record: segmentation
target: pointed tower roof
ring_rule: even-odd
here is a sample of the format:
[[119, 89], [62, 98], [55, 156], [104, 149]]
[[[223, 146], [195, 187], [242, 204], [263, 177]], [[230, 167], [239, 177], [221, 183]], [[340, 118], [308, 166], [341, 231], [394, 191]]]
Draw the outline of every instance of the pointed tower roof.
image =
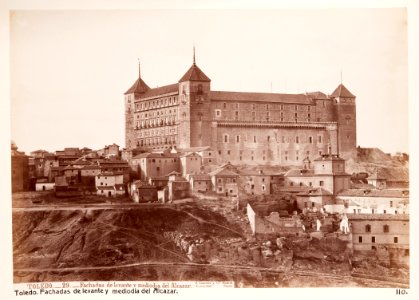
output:
[[193, 64], [189, 69], [183, 76], [179, 81], [179, 82], [190, 81], [200, 81], [209, 82], [211, 81], [196, 64], [195, 57], [195, 46], [193, 49]]
[[140, 94], [144, 93], [149, 90], [150, 90], [150, 87], [142, 80], [141, 76], [140, 61], [139, 63], [139, 76], [137, 80], [135, 82], [125, 93], [126, 94], [132, 94], [130, 93]]
[[196, 64], [193, 64], [189, 69], [183, 76], [179, 81], [179, 82], [190, 81], [200, 81], [209, 82], [211, 81]]
[[134, 84], [124, 93], [127, 94], [132, 94], [130, 93], [140, 94], [145, 92], [149, 90], [150, 89], [148, 85], [140, 78], [138, 78]]
[[351, 98], [356, 97], [342, 84], [340, 84], [334, 91], [331, 95], [331, 97], [336, 97], [334, 98], [341, 97], [346, 97]]

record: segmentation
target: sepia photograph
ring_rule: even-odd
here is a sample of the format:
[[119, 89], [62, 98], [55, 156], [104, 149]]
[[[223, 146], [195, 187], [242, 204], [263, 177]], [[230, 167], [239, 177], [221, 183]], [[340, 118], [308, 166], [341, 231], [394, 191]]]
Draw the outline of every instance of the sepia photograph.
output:
[[[155, 294], [176, 294], [179, 287], [290, 288], [392, 288], [392, 295], [404, 295], [411, 287], [411, 240], [410, 225], [408, 61], [408, 11], [406, 6], [349, 8], [332, 7], [229, 9], [180, 8], [94, 9], [9, 9], [10, 136], [8, 152], [1, 152], [10, 159], [11, 271], [13, 285], [42, 284], [35, 295], [63, 294], [73, 282], [90, 293], [101, 293], [102, 282], [112, 282], [121, 294], [136, 293], [129, 282], [142, 282]], [[15, 288], [12, 296], [26, 295], [27, 291]], [[70, 283], [59, 288], [56, 283]]]

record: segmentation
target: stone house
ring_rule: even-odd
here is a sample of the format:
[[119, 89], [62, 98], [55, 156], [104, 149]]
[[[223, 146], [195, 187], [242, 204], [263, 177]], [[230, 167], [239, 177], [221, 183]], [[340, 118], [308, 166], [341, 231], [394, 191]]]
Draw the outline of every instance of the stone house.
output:
[[138, 167], [136, 168], [140, 174], [140, 179], [144, 181], [148, 180], [148, 178], [152, 178], [164, 176], [174, 171], [180, 171], [180, 161], [178, 153], [142, 153], [132, 158], [131, 164]]
[[139, 203], [146, 202], [154, 202], [158, 200], [157, 193], [157, 188], [154, 186], [139, 180], [136, 180], [130, 184], [130, 193], [131, 199], [135, 202]]
[[120, 196], [125, 195], [125, 188], [123, 180], [123, 173], [104, 172], [99, 175], [95, 175], [95, 183], [97, 191], [97, 195], [111, 197], [116, 196]]
[[238, 197], [238, 182], [239, 174], [227, 167], [222, 167], [210, 173], [209, 174], [211, 178], [212, 187], [215, 192], [222, 195], [227, 196]]
[[168, 191], [169, 201], [186, 198], [190, 196], [190, 183], [183, 177], [182, 177], [180, 173], [176, 172], [171, 172], [168, 176]]
[[191, 153], [180, 154], [179, 158], [180, 160], [180, 171], [183, 176], [187, 174], [199, 174], [201, 171], [202, 161], [202, 157], [196, 153], [195, 152], [191, 152]]
[[321, 188], [330, 193], [336, 195], [342, 191], [350, 188], [350, 175], [345, 172], [345, 161], [337, 155], [333, 155], [327, 154], [328, 155], [323, 155], [319, 158], [314, 160], [314, 169], [310, 169], [306, 168], [302, 169], [292, 169], [285, 174], [286, 186], [304, 186], [312, 188]]
[[409, 239], [409, 215], [397, 215], [381, 214], [377, 215], [365, 214], [347, 214], [350, 223], [353, 243], [353, 249], [357, 251], [367, 251], [376, 250], [379, 248], [383, 248], [389, 252], [391, 260], [398, 264], [409, 265], [410, 248]]
[[333, 212], [371, 214], [409, 214], [409, 191], [405, 189], [349, 189], [339, 193], [336, 198], [335, 206], [330, 208]]
[[191, 191], [194, 192], [202, 192], [204, 193], [212, 190], [211, 178], [210, 175], [206, 174], [195, 174], [193, 175], [189, 175], [188, 178], [190, 183]]

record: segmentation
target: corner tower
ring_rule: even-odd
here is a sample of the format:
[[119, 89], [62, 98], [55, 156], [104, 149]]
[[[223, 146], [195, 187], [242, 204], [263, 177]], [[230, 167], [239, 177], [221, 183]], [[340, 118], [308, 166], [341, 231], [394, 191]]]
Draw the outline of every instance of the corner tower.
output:
[[135, 139], [135, 125], [134, 121], [135, 107], [135, 101], [140, 98], [140, 96], [150, 89], [148, 85], [142, 80], [141, 75], [140, 62], [138, 66], [139, 68], [139, 74], [138, 78], [132, 86], [124, 93], [125, 109], [125, 148], [129, 150], [135, 148], [134, 137]]
[[192, 65], [179, 81], [179, 126], [178, 131], [179, 137], [178, 146], [181, 148], [185, 148], [201, 146], [211, 146], [211, 125], [210, 102], [210, 85], [211, 81], [196, 64], [195, 57], [195, 50], [194, 48], [193, 61]]
[[353, 155], [357, 145], [356, 136], [356, 103], [355, 101], [356, 97], [342, 84], [340, 84], [331, 95], [334, 100], [335, 111], [336, 115], [336, 121], [338, 125], [338, 153], [345, 158], [349, 157]]

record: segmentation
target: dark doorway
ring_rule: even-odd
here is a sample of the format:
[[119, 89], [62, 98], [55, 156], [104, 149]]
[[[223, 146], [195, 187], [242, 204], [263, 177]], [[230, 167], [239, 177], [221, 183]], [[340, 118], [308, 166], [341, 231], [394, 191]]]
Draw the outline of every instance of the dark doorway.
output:
[[109, 197], [113, 196], [112, 195], [111, 191], [109, 191], [108, 194]]

